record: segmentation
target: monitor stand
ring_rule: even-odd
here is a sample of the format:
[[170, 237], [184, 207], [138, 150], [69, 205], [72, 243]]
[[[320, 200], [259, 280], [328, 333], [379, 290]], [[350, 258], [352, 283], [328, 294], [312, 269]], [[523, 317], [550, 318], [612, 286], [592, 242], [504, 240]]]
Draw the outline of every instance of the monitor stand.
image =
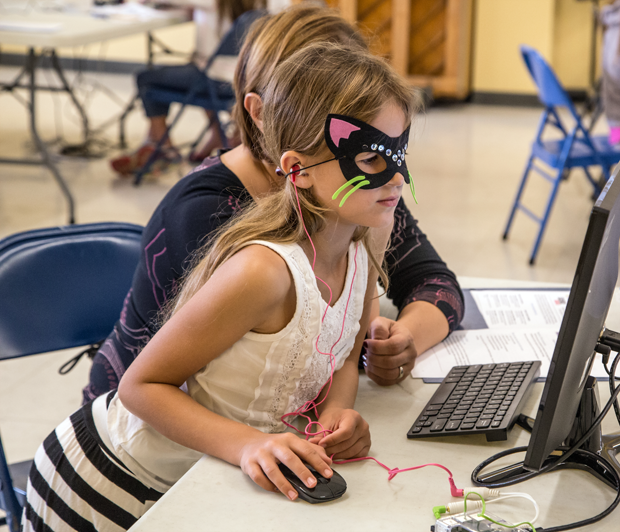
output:
[[[554, 469], [580, 469], [590, 473], [614, 489], [620, 489], [617, 484], [616, 477], [610, 470], [614, 469], [620, 476], [620, 463], [616, 455], [620, 450], [620, 434], [603, 435], [600, 424], [585, 443], [564, 462]], [[600, 413], [600, 405], [596, 378], [589, 376], [586, 382], [577, 414], [571, 432], [560, 448], [553, 452], [543, 463], [543, 468], [557, 460], [560, 456], [582, 437], [591, 426]], [[526, 479], [520, 478], [532, 472], [524, 468], [523, 461], [494, 471], [478, 475], [477, 480], [480, 485], [493, 484], [499, 482], [516, 483]]]

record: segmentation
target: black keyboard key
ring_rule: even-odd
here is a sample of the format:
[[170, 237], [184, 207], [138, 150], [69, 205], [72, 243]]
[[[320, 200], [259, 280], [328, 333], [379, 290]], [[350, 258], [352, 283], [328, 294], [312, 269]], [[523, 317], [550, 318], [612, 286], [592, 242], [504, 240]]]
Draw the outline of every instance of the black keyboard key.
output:
[[431, 427], [429, 430], [432, 432], [437, 432], [443, 430], [444, 426], [446, 425], [447, 419], [440, 419], [442, 420], [437, 420]]
[[447, 431], [453, 431], [458, 429], [461, 423], [460, 421], [456, 420], [452, 421], [450, 421], [446, 424], [445, 429]]
[[492, 421], [490, 420], [492, 419], [480, 419], [476, 424], [476, 428], [486, 428], [490, 426]]
[[452, 392], [456, 385], [456, 383], [448, 383], [445, 385], [441, 385], [435, 393], [430, 401], [430, 405], [440, 405], [444, 403], [448, 398]]
[[463, 430], [469, 430], [474, 428], [475, 427], [475, 423], [469, 423], [465, 422], [461, 424], [460, 428]]

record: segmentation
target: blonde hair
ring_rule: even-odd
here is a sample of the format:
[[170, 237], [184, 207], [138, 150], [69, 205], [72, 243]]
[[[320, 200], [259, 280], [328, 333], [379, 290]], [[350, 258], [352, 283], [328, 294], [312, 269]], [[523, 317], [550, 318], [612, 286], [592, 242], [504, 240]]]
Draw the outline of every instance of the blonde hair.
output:
[[[316, 43], [303, 48], [276, 67], [264, 92], [263, 111], [264, 138], [261, 145], [273, 160], [278, 160], [285, 151], [291, 150], [310, 156], [328, 151], [322, 130], [328, 113], [343, 114], [368, 122], [374, 118], [385, 104], [392, 103], [402, 109], [406, 122], [410, 121], [418, 106], [414, 91], [381, 59], [370, 55], [359, 48], [346, 47], [327, 43]], [[254, 205], [245, 207], [239, 215], [217, 231], [195, 260], [193, 269], [185, 278], [181, 292], [173, 305], [175, 311], [184, 305], [204, 284], [219, 266], [253, 240], [265, 240], [278, 243], [298, 243], [306, 239], [304, 224], [311, 237], [325, 226], [324, 213], [326, 209], [319, 204], [310, 189], [297, 189], [303, 221], [299, 216], [295, 186], [287, 179], [283, 189], [264, 198], [257, 199]], [[381, 266], [384, 249], [375, 249], [367, 227], [358, 227], [353, 236], [354, 241], [362, 240], [369, 253], [370, 259], [387, 289], [387, 277]]]
[[251, 26], [240, 53], [235, 73], [234, 84], [236, 103], [233, 109], [233, 117], [239, 129], [242, 142], [257, 160], [265, 160], [266, 155], [262, 150], [262, 134], [243, 105], [245, 95], [252, 92], [261, 95], [271, 79], [278, 64], [306, 45], [317, 42], [329, 42], [359, 47], [367, 51], [367, 45], [364, 39], [353, 26], [343, 19], [335, 10], [308, 4], [300, 4], [291, 7], [276, 15], [262, 17]]

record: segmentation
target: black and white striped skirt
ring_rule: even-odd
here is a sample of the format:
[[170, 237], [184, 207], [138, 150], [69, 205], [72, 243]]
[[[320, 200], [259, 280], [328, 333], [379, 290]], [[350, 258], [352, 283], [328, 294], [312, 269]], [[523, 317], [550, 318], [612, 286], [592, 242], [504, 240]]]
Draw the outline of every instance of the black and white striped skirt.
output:
[[[111, 451], [98, 433], [94, 422], [91, 402], [85, 405], [64, 421], [46, 439], [37, 451], [29, 477], [27, 499], [22, 518], [22, 531], [27, 532], [62, 532], [67, 531], [90, 532], [114, 532], [128, 530], [163, 494], [143, 484]], [[113, 396], [113, 392], [95, 401], [106, 401], [106, 408]]]

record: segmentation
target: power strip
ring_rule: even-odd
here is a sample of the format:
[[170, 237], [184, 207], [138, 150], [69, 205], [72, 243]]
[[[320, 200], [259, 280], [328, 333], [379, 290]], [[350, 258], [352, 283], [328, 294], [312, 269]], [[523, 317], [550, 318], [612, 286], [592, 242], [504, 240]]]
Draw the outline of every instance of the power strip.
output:
[[[434, 532], [532, 532], [531, 527], [524, 525], [517, 527], [509, 527], [494, 523], [483, 517], [478, 516], [475, 510], [466, 514], [463, 513], [450, 516], [445, 516], [437, 520], [434, 528]], [[495, 521], [508, 525], [508, 523], [500, 518], [487, 512], [486, 515]]]

